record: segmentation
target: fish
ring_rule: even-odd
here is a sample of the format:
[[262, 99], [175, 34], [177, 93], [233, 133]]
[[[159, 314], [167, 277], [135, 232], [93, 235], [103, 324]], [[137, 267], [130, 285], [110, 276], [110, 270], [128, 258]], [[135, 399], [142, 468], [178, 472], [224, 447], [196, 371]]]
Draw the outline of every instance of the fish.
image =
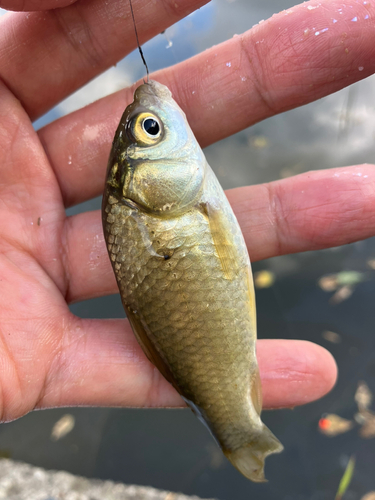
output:
[[256, 313], [254, 288], [248, 251], [239, 225], [221, 186], [209, 165], [187, 121], [185, 114], [173, 98], [169, 88], [151, 79], [136, 88], [133, 102], [125, 109], [115, 135], [108, 163], [102, 207], [103, 228], [109, 256], [114, 270], [124, 309], [137, 339], [149, 359], [175, 388], [197, 416], [207, 426], [228, 459], [244, 476], [255, 482], [265, 482], [264, 461], [269, 454], [282, 452], [283, 446], [261, 420], [262, 396], [256, 353]]

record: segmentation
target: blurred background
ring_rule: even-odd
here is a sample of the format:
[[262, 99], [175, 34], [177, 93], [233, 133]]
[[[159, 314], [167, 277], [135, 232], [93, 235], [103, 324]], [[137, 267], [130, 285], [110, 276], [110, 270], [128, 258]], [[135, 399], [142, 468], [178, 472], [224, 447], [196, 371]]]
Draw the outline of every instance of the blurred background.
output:
[[[356, 458], [353, 478], [344, 500], [375, 500], [375, 418], [371, 395], [375, 390], [375, 307], [375, 238], [343, 247], [274, 258], [254, 264], [260, 338], [297, 338], [316, 342], [331, 351], [339, 365], [339, 380], [333, 391], [320, 401], [296, 409], [264, 412], [264, 420], [286, 447], [283, 455], [269, 458], [267, 464], [268, 484], [256, 485], [246, 480], [226, 461], [206, 430], [189, 410], [145, 410], [74, 408], [34, 412], [15, 422], [0, 425], [0, 455], [51, 469], [61, 469], [85, 476], [144, 485], [222, 500], [282, 500], [333, 500], [351, 455]], [[266, 120], [206, 149], [207, 158], [225, 189], [275, 180], [313, 169], [323, 169], [366, 162], [375, 163], [375, 78], [372, 77], [312, 104]], [[213, 0], [210, 4], [184, 19], [145, 45], [144, 52], [151, 71], [174, 64], [248, 29], [253, 25], [279, 11], [293, 6], [295, 0]], [[67, 99], [35, 123], [36, 128], [134, 82], [145, 74], [138, 52], [134, 53]], [[118, 295], [72, 305], [72, 311], [82, 317], [124, 317]], [[102, 201], [98, 198], [68, 210], [69, 214], [99, 208]]]

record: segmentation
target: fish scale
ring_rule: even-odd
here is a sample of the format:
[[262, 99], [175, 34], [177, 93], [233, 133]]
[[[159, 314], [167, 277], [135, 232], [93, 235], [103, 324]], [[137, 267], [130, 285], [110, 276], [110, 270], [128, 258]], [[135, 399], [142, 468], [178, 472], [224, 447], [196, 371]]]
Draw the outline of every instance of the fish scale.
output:
[[[186, 121], [185, 116], [172, 98], [167, 88], [154, 81], [137, 88], [134, 101], [125, 111], [116, 134], [108, 167], [106, 188], [103, 199], [103, 225], [109, 254], [115, 273], [124, 307], [138, 340], [148, 356], [180, 393], [194, 411], [206, 424], [231, 462], [247, 477], [255, 481], [264, 481], [264, 458], [271, 453], [281, 451], [282, 446], [260, 419], [261, 401], [260, 381], [255, 351], [256, 335], [255, 303], [249, 258], [241, 230], [223, 191], [209, 166]], [[161, 140], [148, 137], [137, 121], [150, 119], [150, 114], [162, 129]], [[138, 134], [138, 141], [132, 138]]]
[[[242, 277], [231, 283], [222, 280], [222, 272], [208, 224], [203, 225], [207, 229], [203, 235], [206, 247], [206, 252], [202, 261], [199, 248], [194, 252], [197, 242], [195, 226], [202, 233], [202, 216], [198, 212], [194, 221], [189, 213], [188, 226], [182, 217], [175, 226], [175, 231], [184, 234], [177, 237], [168, 230], [170, 223], [159, 220], [148, 222], [150, 237], [153, 230], [152, 247], [157, 254], [173, 240], [183, 242], [176, 253], [167, 261], [144, 250], [142, 236], [137, 237], [132, 210], [125, 206], [119, 209], [115, 203], [108, 214], [106, 231], [122, 241], [121, 248], [117, 243], [109, 247], [111, 260], [127, 262], [116, 273], [123, 302], [143, 317], [151, 330], [156, 344], [165, 355], [179, 386], [188, 399], [192, 400], [210, 419], [212, 433], [222, 435], [222, 428], [227, 428], [228, 418], [237, 422], [237, 426], [248, 418], [248, 409], [241, 407], [235, 416], [233, 409], [238, 407], [239, 393], [242, 389], [245, 400], [249, 393], [250, 381], [245, 375], [248, 370], [248, 359], [255, 346], [250, 334], [246, 342], [243, 332], [251, 333], [253, 328], [244, 303], [239, 298], [246, 293], [247, 281]], [[215, 388], [220, 383], [220, 397], [222, 408], [211, 417], [209, 409], [217, 398]], [[227, 371], [234, 359], [240, 368], [238, 376], [228, 377]], [[197, 284], [190, 278], [191, 266], [201, 278], [199, 282], [199, 294], [196, 294]], [[216, 302], [209, 304], [208, 290], [215, 290], [210, 298]], [[167, 295], [166, 292], [173, 283], [177, 289]], [[229, 337], [231, 356], [225, 350]], [[233, 428], [227, 432], [232, 436]], [[222, 343], [217, 342], [221, 335]], [[136, 247], [137, 253], [131, 252]], [[182, 271], [177, 276], [176, 270]]]

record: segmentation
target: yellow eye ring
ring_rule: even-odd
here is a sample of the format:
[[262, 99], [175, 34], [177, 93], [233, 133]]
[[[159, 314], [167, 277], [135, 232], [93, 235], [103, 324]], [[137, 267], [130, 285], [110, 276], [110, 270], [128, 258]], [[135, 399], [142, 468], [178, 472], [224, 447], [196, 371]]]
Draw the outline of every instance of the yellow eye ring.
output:
[[162, 134], [163, 130], [162, 124], [159, 118], [153, 114], [146, 112], [142, 112], [134, 118], [131, 123], [131, 133], [137, 143], [144, 146], [149, 146], [154, 144], [158, 142]]

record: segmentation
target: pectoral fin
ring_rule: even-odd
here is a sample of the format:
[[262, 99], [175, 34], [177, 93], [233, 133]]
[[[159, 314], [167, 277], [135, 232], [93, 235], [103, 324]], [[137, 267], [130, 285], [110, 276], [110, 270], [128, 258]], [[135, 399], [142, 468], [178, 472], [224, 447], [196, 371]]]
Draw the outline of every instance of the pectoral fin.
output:
[[204, 203], [204, 210], [209, 222], [210, 230], [225, 278], [232, 281], [238, 274], [240, 270], [240, 264], [236, 248], [232, 238], [231, 239], [232, 233], [230, 223], [219, 208], [217, 208], [208, 202]]

